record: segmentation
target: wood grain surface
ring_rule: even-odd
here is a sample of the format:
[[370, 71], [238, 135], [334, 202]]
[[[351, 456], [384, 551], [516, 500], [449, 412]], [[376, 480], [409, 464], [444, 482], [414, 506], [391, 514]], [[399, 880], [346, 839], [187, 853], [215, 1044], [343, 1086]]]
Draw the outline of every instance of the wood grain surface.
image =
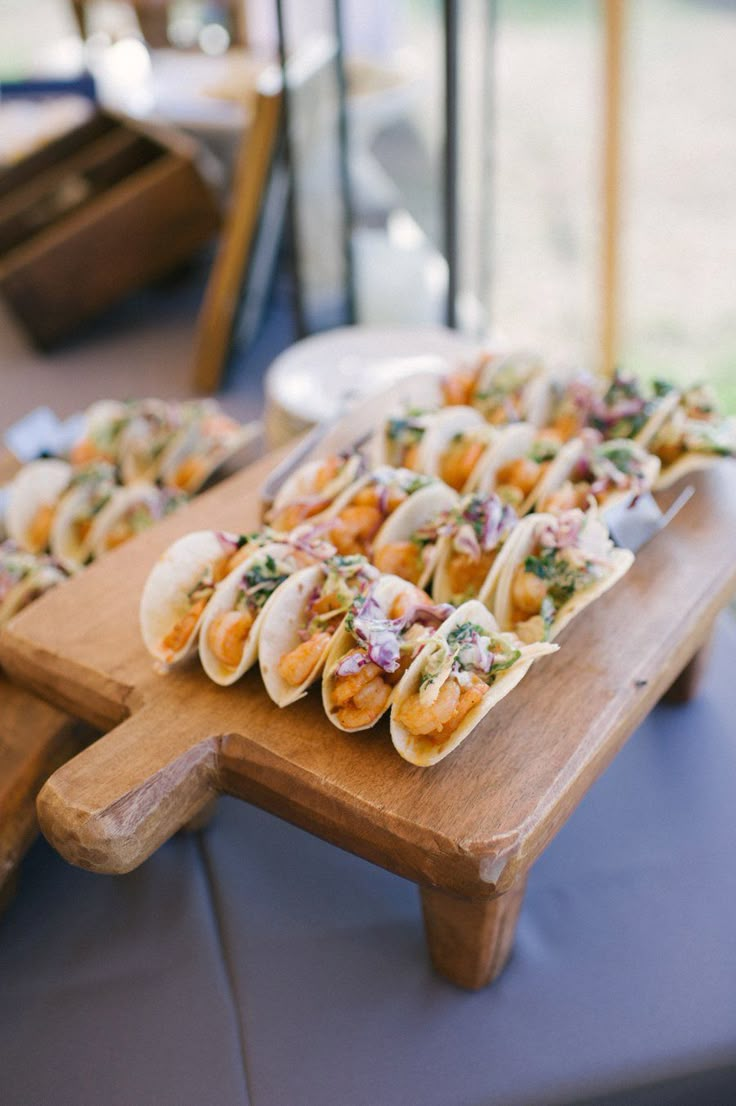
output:
[[[223, 483], [147, 534], [47, 595], [13, 621], [0, 642], [0, 658], [14, 678], [97, 725], [118, 727], [53, 774], [38, 800], [44, 833], [67, 859], [95, 871], [122, 872], [133, 869], [220, 792], [236, 795], [424, 886], [478, 903], [520, 887], [529, 867], [644, 716], [671, 685], [706, 639], [714, 618], [736, 589], [736, 469], [726, 463], [693, 479], [697, 492], [668, 529], [645, 546], [628, 576], [562, 633], [560, 652], [539, 662], [514, 693], [496, 707], [456, 753], [432, 769], [418, 769], [401, 760], [393, 750], [385, 724], [358, 735], [343, 734], [327, 722], [317, 693], [282, 711], [266, 697], [256, 668], [232, 689], [210, 684], [195, 660], [163, 677], [155, 673], [138, 635], [138, 603], [141, 587], [157, 555], [179, 534], [205, 527], [248, 529], [258, 522], [257, 488], [274, 459], [267, 459]], [[436, 930], [446, 928], [447, 903], [434, 897], [423, 905], [437, 916]], [[473, 932], [487, 935], [496, 925], [476, 912]], [[492, 975], [503, 958], [498, 952], [487, 962]], [[463, 982], [455, 967], [448, 963], [444, 974]]]
[[35, 803], [40, 788], [53, 771], [80, 750], [90, 735], [85, 727], [80, 727], [64, 714], [26, 691], [12, 686], [0, 672], [0, 904], [9, 899], [19, 864], [38, 833]]
[[[123, 725], [55, 775], [44, 796], [46, 828], [69, 857], [100, 869], [124, 870], [140, 862], [173, 828], [156, 825], [156, 802], [182, 823], [217, 790], [236, 793], [397, 871], [451, 890], [482, 895], [506, 890], [541, 850], [627, 736], [687, 664], [736, 585], [736, 473], [726, 464], [697, 478], [698, 492], [670, 527], [644, 548], [628, 577], [561, 635], [561, 652], [538, 663], [512, 696], [502, 702], [454, 755], [433, 769], [416, 769], [397, 758], [384, 725], [359, 736], [339, 733], [326, 720], [317, 694], [281, 711], [267, 699], [256, 669], [231, 690], [211, 685], [195, 661], [164, 677], [156, 674], [139, 638], [137, 610], [141, 586], [156, 556], [179, 534], [208, 526], [248, 529], [257, 523], [257, 488], [270, 463], [268, 459], [225, 482], [135, 542], [49, 594], [15, 619], [3, 637], [0, 654], [10, 675], [97, 725]], [[80, 833], [95, 842], [95, 860], [76, 855]], [[124, 848], [115, 824], [119, 817], [126, 831]], [[144, 808], [146, 833], [138, 833], [137, 820]]]
[[[35, 804], [38, 791], [49, 775], [80, 748], [88, 734], [63, 713], [43, 702], [27, 691], [12, 686], [0, 671], [0, 911], [9, 903], [15, 889], [19, 864], [38, 833], [38, 827]], [[18, 461], [7, 451], [0, 450], [0, 485], [10, 479], [18, 467]]]

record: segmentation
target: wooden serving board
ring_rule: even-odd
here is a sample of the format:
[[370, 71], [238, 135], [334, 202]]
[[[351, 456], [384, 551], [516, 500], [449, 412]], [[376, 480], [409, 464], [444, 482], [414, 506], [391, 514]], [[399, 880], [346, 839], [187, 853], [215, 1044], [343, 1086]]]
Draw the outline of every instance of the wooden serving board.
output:
[[52, 772], [81, 749], [90, 734], [62, 712], [25, 690], [13, 686], [0, 672], [0, 910], [12, 896], [16, 880], [18, 867], [37, 834], [36, 798], [41, 787]]
[[318, 692], [282, 711], [267, 698], [256, 669], [231, 689], [210, 684], [196, 660], [165, 676], [157, 675], [138, 635], [138, 602], [143, 583], [156, 557], [176, 537], [198, 528], [248, 529], [258, 524], [257, 489], [273, 461], [265, 460], [217, 487], [127, 547], [45, 597], [13, 621], [0, 644], [0, 658], [13, 678], [98, 726], [116, 728], [54, 774], [38, 798], [42, 831], [67, 859], [91, 870], [123, 873], [135, 867], [218, 793], [234, 794], [420, 884], [430, 949], [436, 968], [458, 984], [477, 988], [497, 975], [507, 958], [528, 869], [629, 735], [688, 664], [709, 633], [713, 620], [736, 588], [736, 470], [726, 463], [693, 479], [697, 492], [671, 525], [642, 550], [628, 576], [562, 633], [560, 653], [542, 660], [454, 754], [430, 770], [410, 766], [393, 751], [386, 723], [357, 736], [339, 732], [325, 718]]
[[[23, 689], [12, 687], [0, 671], [0, 910], [8, 903], [15, 887], [18, 867], [37, 834], [36, 797], [43, 783], [56, 768], [81, 748], [86, 734], [66, 715]], [[0, 485], [11, 479], [19, 466], [17, 459], [6, 450], [0, 450]]]

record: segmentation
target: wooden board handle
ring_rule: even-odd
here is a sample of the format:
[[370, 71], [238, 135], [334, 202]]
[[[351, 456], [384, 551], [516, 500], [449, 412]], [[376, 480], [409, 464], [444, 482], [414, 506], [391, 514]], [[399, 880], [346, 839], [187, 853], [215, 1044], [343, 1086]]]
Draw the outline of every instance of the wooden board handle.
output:
[[216, 795], [217, 737], [202, 737], [201, 719], [196, 733], [187, 727], [186, 710], [174, 718], [163, 719], [154, 704], [129, 719], [58, 770], [42, 788], [36, 804], [42, 832], [59, 853], [72, 864], [97, 872], [119, 874], [131, 871], [199, 813]]

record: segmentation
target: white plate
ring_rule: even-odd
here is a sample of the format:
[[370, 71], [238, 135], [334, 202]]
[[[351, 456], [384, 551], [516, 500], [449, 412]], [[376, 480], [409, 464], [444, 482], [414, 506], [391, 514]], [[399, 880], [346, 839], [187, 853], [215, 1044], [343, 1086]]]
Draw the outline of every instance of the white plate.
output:
[[397, 328], [357, 326], [339, 328], [300, 341], [281, 354], [268, 369], [265, 382], [266, 398], [273, 419], [276, 412], [297, 430], [338, 414], [350, 400], [379, 391], [404, 376], [420, 371], [443, 373], [478, 349], [478, 342], [445, 327]]

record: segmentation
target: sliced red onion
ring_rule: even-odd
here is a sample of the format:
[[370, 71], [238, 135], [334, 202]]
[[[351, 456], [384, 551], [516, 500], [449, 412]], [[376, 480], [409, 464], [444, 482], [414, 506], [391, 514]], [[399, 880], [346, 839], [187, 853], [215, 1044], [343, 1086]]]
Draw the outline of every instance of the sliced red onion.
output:
[[475, 560], [479, 560], [481, 553], [481, 549], [474, 529], [471, 524], [465, 523], [460, 526], [456, 533], [453, 541], [453, 545], [456, 551], [466, 555]]
[[369, 663], [370, 659], [367, 653], [361, 652], [353, 652], [344, 657], [335, 670], [337, 675], [344, 676], [355, 674], [367, 664]]
[[576, 544], [578, 540], [584, 520], [584, 514], [578, 507], [562, 512], [554, 520], [541, 525], [538, 532], [540, 543], [544, 546], [551, 548], [563, 549]]
[[226, 551], [237, 550], [241, 544], [241, 540], [239, 536], [230, 532], [218, 531], [216, 534], [216, 538]]

